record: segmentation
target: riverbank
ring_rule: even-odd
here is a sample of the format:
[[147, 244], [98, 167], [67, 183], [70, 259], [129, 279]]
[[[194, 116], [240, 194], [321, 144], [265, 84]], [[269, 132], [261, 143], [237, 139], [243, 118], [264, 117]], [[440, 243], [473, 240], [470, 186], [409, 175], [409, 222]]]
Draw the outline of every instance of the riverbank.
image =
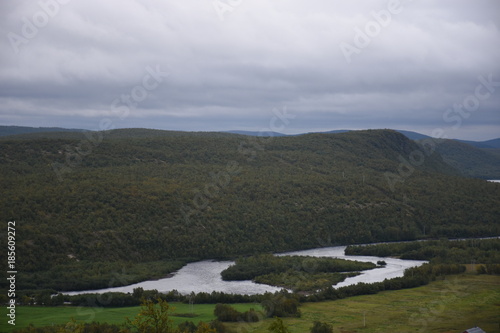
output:
[[[333, 325], [334, 331], [347, 333], [358, 332], [372, 333], [379, 332], [397, 332], [402, 333], [417, 332], [428, 333], [461, 332], [477, 325], [487, 332], [500, 332], [500, 320], [498, 316], [500, 312], [500, 276], [493, 276], [469, 274], [447, 276], [442, 280], [432, 282], [425, 286], [409, 289], [390, 291], [384, 291], [374, 295], [368, 295], [356, 296], [341, 300], [302, 304], [300, 310], [303, 315], [299, 318], [283, 318], [284, 323], [289, 329], [291, 333], [298, 333], [309, 332], [314, 321], [320, 321]], [[261, 322], [249, 324], [230, 324], [226, 326], [236, 329], [244, 328], [253, 333], [265, 333], [272, 319], [267, 319]]]
[[[221, 272], [233, 265], [234, 261], [218, 261], [206, 260], [187, 264], [171, 277], [163, 279], [142, 282], [126, 286], [96, 290], [64, 292], [64, 294], [71, 295], [112, 292], [132, 293], [135, 288], [142, 288], [146, 290], [156, 289], [161, 292], [176, 290], [182, 294], [187, 295], [193, 292], [197, 293], [204, 292], [208, 293], [215, 292], [249, 295], [253, 295], [279, 291], [281, 288], [255, 283], [251, 281], [222, 281]], [[300, 256], [327, 257], [375, 263], [381, 260], [387, 262], [384, 267], [361, 272], [358, 276], [348, 278], [334, 287], [340, 287], [352, 285], [362, 282], [368, 283], [381, 282], [385, 279], [389, 279], [402, 276], [407, 268], [418, 267], [427, 261], [409, 260], [369, 256], [351, 256], [345, 255], [346, 246], [336, 246], [275, 254], [279, 256]], [[308, 265], [305, 257], [303, 265]]]
[[[460, 332], [477, 324], [487, 332], [500, 332], [498, 324], [498, 314], [500, 310], [500, 276], [462, 274], [447, 276], [441, 280], [432, 282], [425, 286], [409, 289], [390, 291], [384, 291], [374, 295], [355, 296], [347, 299], [303, 304], [300, 308], [302, 314], [301, 318], [283, 318], [292, 333], [308, 332], [314, 321], [320, 321], [332, 324], [335, 331], [351, 332], [360, 331], [368, 333], [385, 331], [392, 332], [424, 332], [429, 333]], [[133, 317], [139, 312], [139, 307], [116, 308], [57, 307], [30, 307], [20, 306], [18, 312], [17, 329], [26, 327], [31, 323], [36, 327], [68, 323], [73, 318], [78, 322], [90, 322], [95, 321], [118, 324], [124, 322], [126, 317]], [[176, 323], [188, 320], [195, 322], [208, 321], [214, 318], [213, 314], [214, 304], [194, 304], [192, 308], [189, 304], [171, 303], [178, 313], [194, 313], [195, 317], [172, 317]], [[270, 321], [266, 319], [258, 323], [248, 324], [225, 324], [229, 327], [236, 329], [244, 328], [253, 333], [267, 332]], [[251, 308], [260, 309], [258, 304], [231, 305], [241, 311]], [[0, 326], [1, 332], [10, 332], [15, 328], [3, 326], [3, 322]], [[366, 327], [362, 326], [364, 317], [366, 321]]]

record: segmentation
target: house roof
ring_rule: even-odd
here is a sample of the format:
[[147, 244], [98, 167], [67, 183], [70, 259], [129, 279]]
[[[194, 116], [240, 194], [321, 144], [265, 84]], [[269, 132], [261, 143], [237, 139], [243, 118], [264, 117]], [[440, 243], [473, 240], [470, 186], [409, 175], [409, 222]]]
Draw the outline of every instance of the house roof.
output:
[[487, 333], [481, 329], [482, 328], [476, 327], [475, 328], [471, 328], [463, 332], [464, 333]]

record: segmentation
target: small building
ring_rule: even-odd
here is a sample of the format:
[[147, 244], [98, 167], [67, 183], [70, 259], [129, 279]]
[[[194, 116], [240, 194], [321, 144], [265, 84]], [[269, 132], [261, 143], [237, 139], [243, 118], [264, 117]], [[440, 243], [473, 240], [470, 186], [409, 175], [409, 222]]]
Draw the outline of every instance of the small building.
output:
[[474, 328], [467, 329], [467, 330], [462, 333], [486, 333], [486, 332], [482, 330], [482, 329], [478, 327], [474, 327]]

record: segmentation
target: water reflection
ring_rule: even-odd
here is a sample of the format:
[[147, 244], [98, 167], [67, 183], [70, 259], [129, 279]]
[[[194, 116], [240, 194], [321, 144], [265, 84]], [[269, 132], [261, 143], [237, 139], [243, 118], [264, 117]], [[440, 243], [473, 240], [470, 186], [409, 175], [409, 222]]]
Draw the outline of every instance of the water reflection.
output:
[[[167, 292], [175, 289], [182, 294], [188, 294], [192, 292], [210, 292], [214, 291], [237, 294], [244, 294], [251, 295], [279, 291], [281, 288], [255, 283], [251, 281], [223, 281], [219, 273], [235, 262], [229, 261], [215, 261], [207, 260], [188, 264], [175, 273], [173, 277], [156, 280], [146, 281], [127, 286], [96, 290], [89, 291], [69, 292], [66, 294], [73, 295], [87, 293], [122, 292], [127, 293], [132, 293], [134, 288], [140, 287], [146, 290], [156, 289], [161, 292]], [[360, 275], [350, 278], [336, 285], [336, 287], [346, 286], [360, 282], [371, 283], [376, 282], [380, 282], [386, 279], [403, 276], [404, 270], [410, 267], [422, 265], [426, 261], [405, 260], [390, 258], [385, 258], [366, 256], [346, 256], [344, 253], [346, 246], [339, 246], [276, 254], [280, 256], [291, 255], [322, 257], [330, 257], [362, 261], [375, 263], [380, 260], [384, 260], [388, 264], [384, 267], [365, 271]]]

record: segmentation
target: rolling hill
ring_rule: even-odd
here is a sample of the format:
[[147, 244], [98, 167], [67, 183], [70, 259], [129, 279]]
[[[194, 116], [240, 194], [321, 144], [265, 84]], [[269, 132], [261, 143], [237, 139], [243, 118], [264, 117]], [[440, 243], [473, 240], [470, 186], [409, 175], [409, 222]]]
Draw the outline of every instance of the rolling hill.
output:
[[[16, 221], [19, 280], [19, 289], [50, 288], [61, 290], [91, 289], [108, 286], [111, 279], [117, 285], [166, 274], [184, 262], [207, 258], [226, 258], [265, 252], [293, 250], [329, 245], [417, 239], [431, 237], [474, 237], [500, 234], [500, 185], [462, 177], [436, 153], [430, 155], [423, 147], [399, 133], [389, 130], [374, 130], [340, 133], [261, 138], [227, 133], [179, 132], [138, 129], [125, 129], [106, 132], [78, 133], [36, 133], [0, 138], [0, 183], [5, 194], [0, 199], [0, 214], [3, 221]], [[7, 246], [5, 237], [0, 240], [0, 246]], [[117, 271], [121, 279], [114, 277]]]
[[[432, 139], [438, 147], [438, 151], [442, 156], [445, 162], [460, 172], [463, 176], [485, 179], [500, 179], [500, 138], [486, 141], [471, 141], [452, 139], [433, 139], [429, 136], [421, 134], [416, 132], [403, 130], [395, 130], [412, 140], [419, 141]], [[93, 132], [80, 129], [68, 129], [53, 127], [40, 128], [13, 126], [0, 126], [0, 137], [5, 136], [15, 136], [19, 139], [62, 138], [61, 132], [66, 132], [63, 138], [81, 138], [84, 133], [91, 137]], [[269, 137], [300, 136], [306, 134], [299, 134], [291, 135], [275, 132], [269, 132], [247, 131], [238, 130], [223, 132], [193, 132], [171, 131], [144, 129], [128, 129], [134, 131], [133, 137], [152, 137], [156, 136], [175, 135], [181, 136], [186, 135], [211, 135], [234, 134], [255, 137]], [[334, 131], [322, 132], [320, 134], [337, 134], [349, 132], [352, 130], [332, 130]], [[128, 131], [120, 130], [107, 135], [111, 137], [122, 136]], [[317, 134], [319, 133], [306, 133], [309, 134]]]
[[489, 148], [500, 149], [500, 138], [496, 138], [498, 139], [494, 139], [485, 141], [478, 142], [476, 141], [456, 140], [473, 146], [480, 148]]
[[437, 152], [440, 153], [446, 163], [458, 170], [465, 176], [487, 179], [500, 179], [500, 149], [488, 148], [481, 148], [462, 142], [456, 140], [442, 139], [436, 141]]
[[[411, 140], [420, 141], [433, 140], [444, 160], [448, 164], [459, 171], [464, 176], [486, 179], [500, 179], [500, 138], [486, 141], [471, 141], [452, 139], [433, 139], [429, 136], [412, 131], [400, 130], [395, 130]], [[285, 134], [277, 133], [266, 133], [239, 131], [232, 131], [235, 133], [252, 136], [260, 136], [264, 135], [275, 136], [286, 136]], [[335, 134], [348, 132], [351, 130], [335, 130], [322, 133], [326, 134]]]

